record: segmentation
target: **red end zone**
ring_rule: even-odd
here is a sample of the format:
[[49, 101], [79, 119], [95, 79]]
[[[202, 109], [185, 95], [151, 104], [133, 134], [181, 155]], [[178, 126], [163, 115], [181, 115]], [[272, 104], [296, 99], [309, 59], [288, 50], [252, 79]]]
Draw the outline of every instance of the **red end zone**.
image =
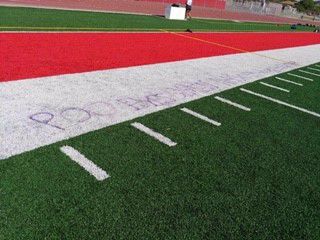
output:
[[[84, 72], [150, 64], [221, 55], [240, 53], [241, 51], [179, 36], [169, 33], [0, 33], [0, 54], [2, 58], [0, 68], [0, 82], [64, 74]], [[320, 36], [313, 33], [199, 33], [183, 34], [187, 36], [225, 45], [247, 51], [256, 51], [308, 45], [313, 44], [320, 44]]]

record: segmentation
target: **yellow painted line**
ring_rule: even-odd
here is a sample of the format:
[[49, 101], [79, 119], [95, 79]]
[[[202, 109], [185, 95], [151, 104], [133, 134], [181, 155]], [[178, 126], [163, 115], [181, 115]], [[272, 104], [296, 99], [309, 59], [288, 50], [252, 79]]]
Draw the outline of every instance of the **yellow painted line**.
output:
[[[142, 28], [101, 28], [83, 27], [29, 27], [11, 26], [0, 26], [0, 29], [26, 29], [45, 30], [51, 29], [56, 30], [136, 30], [143, 31], [141, 30], [148, 31], [160, 31], [160, 29]], [[184, 29], [172, 29], [175, 30], [186, 30]]]
[[[79, 30], [88, 31], [92, 30], [93, 31], [142, 31], [140, 32], [149, 31], [160, 32], [167, 31], [176, 32], [174, 31], [182, 32], [186, 31], [186, 28], [169, 29], [149, 28], [105, 28], [83, 27], [36, 27], [24, 26], [26, 27], [20, 26], [0, 26], [0, 31], [3, 30], [13, 31], [14, 30], [39, 30], [56, 31], [60, 30], [69, 31], [74, 31]], [[273, 30], [263, 31], [249, 30], [251, 29], [246, 30], [230, 29], [197, 29], [193, 31], [196, 32], [231, 32], [229, 33], [236, 32], [264, 32], [268, 33], [277, 32], [282, 32], [284, 31]]]
[[256, 55], [260, 57], [271, 59], [277, 61], [283, 62], [284, 63], [288, 63], [288, 61], [267, 56], [254, 52], [252, 52], [242, 49], [230, 46], [224, 44], [216, 43], [218, 42], [209, 41], [199, 38], [194, 37], [181, 34], [175, 32], [171, 32], [163, 29], [161, 30], [168, 33], [182, 37], [194, 40], [201, 42], [207, 43], [213, 45], [222, 47], [238, 51], [244, 53], [248, 53]]
[[[145, 31], [156, 31], [169, 33], [175, 35], [186, 38], [218, 46], [234, 50], [245, 53], [249, 53], [262, 57], [286, 63], [288, 63], [288, 61], [283, 60], [267, 56], [253, 52], [248, 51], [243, 49], [237, 48], [223, 44], [222, 44], [215, 42], [209, 41], [194, 37], [183, 35], [176, 32], [174, 31], [184, 31], [187, 29], [168, 29], [146, 28], [102, 28], [82, 27], [78, 27], [80, 28], [74, 27], [31, 27], [11, 26], [0, 26], [0, 30], [3, 29], [17, 29], [44, 30], [88, 30], [97, 31], [101, 30], [110, 31]], [[194, 32], [200, 31], [207, 32], [213, 32], [213, 31], [209, 29], [198, 29]], [[232, 31], [228, 30], [227, 32], [251, 32], [250, 30], [244, 31], [236, 30]], [[221, 30], [214, 30], [214, 32], [224, 32], [224, 30], [219, 29]], [[253, 30], [252, 30], [252, 32], [257, 32]]]

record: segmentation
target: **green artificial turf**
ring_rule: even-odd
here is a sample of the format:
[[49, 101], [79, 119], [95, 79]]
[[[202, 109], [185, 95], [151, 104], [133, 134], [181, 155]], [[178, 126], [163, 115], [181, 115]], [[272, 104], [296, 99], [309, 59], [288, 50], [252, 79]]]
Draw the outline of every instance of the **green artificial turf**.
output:
[[32, 8], [10, 7], [0, 7], [0, 31], [19, 31], [23, 30], [32, 31], [95, 31], [161, 31], [161, 29], [176, 31], [184, 31], [189, 28], [195, 31], [314, 31], [313, 27], [298, 26], [297, 30], [291, 30], [290, 25], [284, 24], [279, 25], [266, 23], [256, 23], [225, 21], [201, 19], [193, 19], [190, 21], [176, 21], [168, 20], [162, 17], [156, 16], [150, 16], [127, 14], [99, 13], [93, 12], [40, 9]]
[[[320, 118], [247, 94], [236, 88], [216, 94], [251, 108], [249, 113], [216, 100], [211, 96], [93, 132], [0, 161], [0, 239], [191, 239], [251, 239], [255, 240], [286, 239], [320, 239], [320, 145]], [[279, 81], [272, 77], [262, 80], [292, 91], [287, 93], [261, 85], [258, 81], [241, 87], [320, 113], [320, 78], [296, 71], [292, 73], [314, 78], [312, 82], [282, 74], [278, 76], [302, 83], [303, 87]], [[101, 183], [58, 150], [65, 145], [72, 146], [112, 176]], [[136, 120], [177, 142], [176, 146], [171, 148], [142, 133], [129, 124]], [[180, 107], [186, 107], [222, 123], [220, 128], [182, 112]]]

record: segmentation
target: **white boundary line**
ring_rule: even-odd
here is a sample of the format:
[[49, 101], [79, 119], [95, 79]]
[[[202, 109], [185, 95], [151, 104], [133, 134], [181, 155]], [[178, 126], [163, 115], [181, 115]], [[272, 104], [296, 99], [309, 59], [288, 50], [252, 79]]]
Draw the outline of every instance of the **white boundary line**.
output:
[[69, 146], [64, 146], [59, 149], [65, 154], [73, 161], [77, 163], [83, 168], [96, 178], [98, 181], [102, 181], [110, 177], [107, 173], [96, 165], [75, 149], [73, 147]]
[[320, 69], [315, 68], [311, 67], [307, 67], [308, 69], [313, 70], [319, 72], [320, 72]]
[[261, 84], [265, 86], [279, 90], [285, 92], [290, 92], [290, 90], [285, 89], [274, 85], [263, 82], [258, 82]]
[[202, 120], [210, 123], [216, 126], [221, 126], [221, 123], [220, 123], [209, 118], [205, 116], [191, 110], [187, 108], [181, 108], [181, 112], [182, 111], [191, 115]]
[[288, 80], [283, 78], [277, 77], [275, 77], [276, 79], [281, 81], [289, 83], [300, 86], [303, 86], [303, 84]]
[[286, 73], [291, 76], [292, 76], [306, 80], [311, 81], [315, 81], [313, 79], [309, 78], [294, 74], [290, 73]]
[[171, 147], [178, 145], [170, 139], [155, 131], [147, 127], [140, 123], [136, 122], [132, 123], [131, 122], [131, 127], [132, 126], [137, 129], [152, 137], [165, 144]]
[[300, 72], [312, 75], [320, 77], [320, 75], [318, 74], [317, 74], [303, 70], [297, 70]]
[[265, 95], [260, 94], [243, 88], [240, 88], [241, 91], [248, 93], [252, 95], [254, 95], [267, 100], [289, 107], [300, 111], [306, 113], [320, 118], [320, 114], [303, 108], [290, 104], [286, 102], [285, 102], [272, 98]]
[[225, 98], [219, 97], [220, 96], [215, 96], [214, 98], [224, 103], [226, 103], [233, 106], [243, 110], [246, 111], [251, 111], [251, 109], [242, 105], [231, 101]]

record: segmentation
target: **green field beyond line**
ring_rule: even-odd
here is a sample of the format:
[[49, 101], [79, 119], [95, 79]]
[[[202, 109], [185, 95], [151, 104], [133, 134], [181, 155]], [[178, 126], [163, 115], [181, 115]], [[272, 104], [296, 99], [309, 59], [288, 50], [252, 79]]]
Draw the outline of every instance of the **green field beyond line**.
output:
[[193, 19], [190, 21], [176, 21], [168, 20], [162, 17], [156, 16], [150, 16], [127, 14], [103, 13], [78, 11], [56, 10], [31, 8], [13, 7], [0, 7], [0, 31], [160, 31], [163, 29], [175, 31], [184, 31], [191, 28], [194, 31], [306, 31], [310, 32], [314, 29], [311, 27], [300, 26], [295, 30], [291, 30], [290, 25], [286, 24], [276, 25], [278, 24], [240, 22], [200, 19]]
[[[301, 71], [297, 70], [271, 77], [191, 102], [80, 136], [0, 161], [0, 239], [193, 239], [237, 239], [254, 240], [285, 239], [290, 240], [319, 239], [320, 193], [320, 151], [319, 142], [320, 136], [319, 117], [282, 104], [247, 93], [243, 89], [259, 93], [279, 101], [320, 113], [320, 78], [315, 69], [320, 70], [319, 65], [314, 65]], [[71, 146], [107, 172], [112, 177], [100, 182], [60, 151], [60, 146]], [[132, 122], [139, 122], [175, 141], [177, 145], [171, 148], [133, 127]], [[220, 127], [186, 113], [181, 108], [190, 109], [221, 123]], [[251, 109], [244, 110], [216, 99], [217, 95]], [[314, 71], [313, 75], [303, 73]], [[280, 87], [291, 92], [285, 92]]]

